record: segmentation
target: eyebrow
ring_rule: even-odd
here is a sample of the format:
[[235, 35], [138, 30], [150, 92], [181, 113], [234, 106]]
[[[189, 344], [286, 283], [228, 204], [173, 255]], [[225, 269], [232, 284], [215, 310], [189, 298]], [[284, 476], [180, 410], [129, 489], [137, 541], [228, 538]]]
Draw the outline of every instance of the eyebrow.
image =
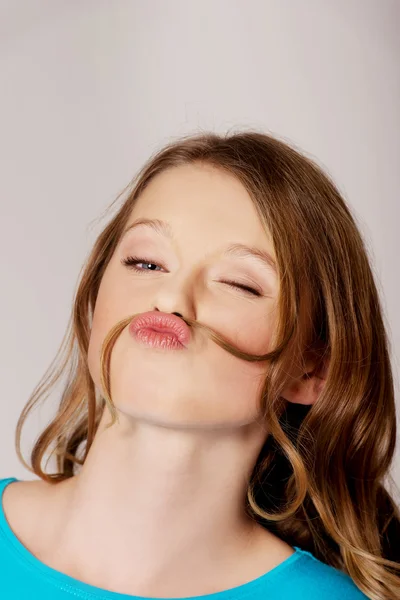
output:
[[[255, 247], [249, 246], [239, 243], [232, 243], [226, 248], [224, 253], [227, 255], [234, 256], [241, 258], [255, 258], [261, 261], [273, 270], [276, 275], [277, 273], [277, 268], [276, 263], [272, 257], [267, 251], [259, 249]], [[131, 230], [139, 226], [145, 226], [149, 227], [159, 234], [163, 235], [172, 241], [174, 241], [174, 236], [170, 224], [159, 219], [137, 218], [132, 224], [125, 228], [122, 234], [121, 239]]]

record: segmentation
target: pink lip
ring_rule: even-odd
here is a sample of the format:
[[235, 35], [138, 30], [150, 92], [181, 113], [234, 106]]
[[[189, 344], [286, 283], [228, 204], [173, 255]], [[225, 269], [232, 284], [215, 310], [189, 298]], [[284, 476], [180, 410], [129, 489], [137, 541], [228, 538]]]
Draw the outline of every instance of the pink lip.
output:
[[186, 323], [180, 318], [172, 314], [153, 311], [149, 311], [134, 318], [129, 326], [129, 330], [132, 335], [149, 345], [167, 348], [178, 348], [187, 347], [190, 341], [191, 335], [190, 330]]

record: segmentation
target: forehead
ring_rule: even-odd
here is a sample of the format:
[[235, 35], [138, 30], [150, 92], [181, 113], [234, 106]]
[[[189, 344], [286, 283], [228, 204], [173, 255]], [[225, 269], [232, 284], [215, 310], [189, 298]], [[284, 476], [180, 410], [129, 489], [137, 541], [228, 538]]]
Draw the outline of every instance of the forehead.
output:
[[255, 244], [273, 254], [273, 250], [266, 230], [261, 221], [255, 205], [248, 192], [239, 180], [231, 174], [210, 165], [192, 164], [171, 168], [157, 175], [148, 185], [138, 198], [129, 218], [128, 225], [140, 217], [164, 220], [168, 222], [176, 238], [203, 237], [220, 239], [221, 244], [234, 242]]

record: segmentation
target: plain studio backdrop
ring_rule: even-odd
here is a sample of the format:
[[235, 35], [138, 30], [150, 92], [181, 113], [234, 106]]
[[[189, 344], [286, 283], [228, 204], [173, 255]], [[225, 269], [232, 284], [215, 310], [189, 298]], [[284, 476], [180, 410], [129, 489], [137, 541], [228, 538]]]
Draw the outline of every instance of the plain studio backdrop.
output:
[[[370, 253], [386, 319], [399, 408], [400, 334], [399, 202], [400, 180], [400, 0], [141, 0], [0, 0], [0, 181], [1, 355], [0, 477], [34, 478], [18, 461], [14, 447], [15, 426], [23, 406], [54, 357], [66, 329], [78, 274], [96, 236], [107, 220], [98, 218], [151, 154], [173, 137], [207, 128], [218, 132], [255, 127], [297, 144], [329, 172], [355, 213]], [[62, 386], [34, 411], [23, 431], [23, 452], [27, 459], [30, 445], [55, 412]], [[392, 475], [400, 486], [400, 423], [396, 459]]]

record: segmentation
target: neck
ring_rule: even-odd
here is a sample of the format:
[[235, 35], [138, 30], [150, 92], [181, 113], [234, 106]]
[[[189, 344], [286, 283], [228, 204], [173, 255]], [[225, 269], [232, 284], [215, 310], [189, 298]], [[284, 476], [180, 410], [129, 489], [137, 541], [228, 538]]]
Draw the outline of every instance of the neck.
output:
[[134, 581], [136, 591], [155, 591], [157, 583], [162, 581], [164, 592], [168, 581], [179, 581], [179, 590], [184, 589], [183, 580], [195, 586], [196, 576], [204, 583], [203, 574], [207, 573], [207, 582], [221, 576], [221, 565], [246, 564], [244, 557], [256, 539], [275, 538], [244, 513], [244, 505], [249, 477], [267, 433], [254, 424], [234, 429], [204, 430], [175, 429], [130, 421], [121, 414], [120, 422], [105, 430], [104, 425], [110, 418], [108, 412], [103, 417], [85, 462], [79, 474], [55, 487], [58, 526], [53, 523], [49, 534], [54, 541], [49, 546], [61, 548], [66, 563], [75, 565], [74, 576], [100, 587], [109, 587], [111, 582]]

